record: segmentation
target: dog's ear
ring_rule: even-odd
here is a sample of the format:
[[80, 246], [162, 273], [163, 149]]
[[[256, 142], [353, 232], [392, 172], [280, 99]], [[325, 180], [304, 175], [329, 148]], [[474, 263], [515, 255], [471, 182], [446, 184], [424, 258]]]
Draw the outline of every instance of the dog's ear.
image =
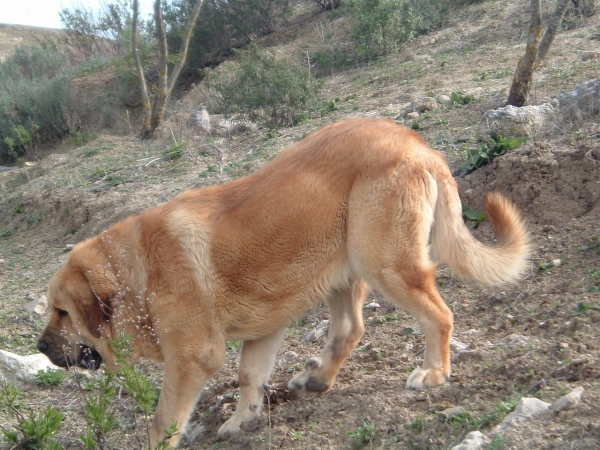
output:
[[111, 295], [106, 293], [98, 293], [93, 291], [92, 289], [91, 296], [82, 311], [82, 317], [85, 322], [86, 327], [95, 338], [101, 338], [106, 327], [110, 326], [110, 322], [112, 314], [112, 308]]

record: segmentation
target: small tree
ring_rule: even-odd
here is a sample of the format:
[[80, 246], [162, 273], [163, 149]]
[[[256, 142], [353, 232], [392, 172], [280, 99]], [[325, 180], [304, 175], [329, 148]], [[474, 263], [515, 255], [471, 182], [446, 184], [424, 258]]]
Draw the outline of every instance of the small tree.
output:
[[573, 2], [578, 12], [583, 15], [592, 15], [595, 10], [595, 0], [590, 0], [586, 1], [582, 0], [557, 0], [555, 11], [550, 20], [547, 28], [542, 38], [541, 0], [531, 0], [531, 20], [529, 29], [525, 54], [518, 63], [506, 104], [519, 107], [524, 105], [527, 100], [531, 86], [534, 71], [539, 67], [546, 57], [551, 44], [553, 41], [567, 9], [569, 3]]
[[141, 136], [143, 140], [152, 138], [154, 131], [163, 121], [166, 104], [185, 62], [191, 36], [202, 5], [203, 0], [196, 0], [193, 8], [187, 19], [183, 29], [181, 47], [170, 75], [168, 71], [169, 57], [164, 23], [162, 12], [161, 0], [154, 0], [154, 23], [158, 45], [158, 87], [155, 93], [149, 95], [148, 83], [146, 79], [140, 57], [138, 41], [139, 15], [139, 0], [133, 0], [132, 38], [131, 42], [134, 61], [142, 98], [143, 119]]

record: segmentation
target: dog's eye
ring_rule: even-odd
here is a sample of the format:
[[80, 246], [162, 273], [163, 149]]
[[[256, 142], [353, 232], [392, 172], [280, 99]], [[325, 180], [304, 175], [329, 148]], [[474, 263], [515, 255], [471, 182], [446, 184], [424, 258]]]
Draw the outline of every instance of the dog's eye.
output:
[[60, 309], [57, 309], [60, 318], [66, 317], [68, 314], [68, 312]]

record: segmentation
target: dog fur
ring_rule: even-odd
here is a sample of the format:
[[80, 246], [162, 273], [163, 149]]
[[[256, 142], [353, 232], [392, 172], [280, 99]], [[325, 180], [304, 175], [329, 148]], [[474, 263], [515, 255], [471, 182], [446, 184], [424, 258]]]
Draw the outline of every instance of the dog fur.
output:
[[[330, 390], [340, 367], [363, 335], [362, 307], [369, 285], [415, 317], [426, 335], [426, 349], [423, 365], [408, 376], [407, 387], [418, 389], [443, 383], [450, 374], [449, 344], [453, 326], [452, 314], [435, 288], [435, 259], [447, 263], [459, 276], [488, 284], [516, 281], [528, 266], [528, 235], [519, 213], [511, 203], [496, 192], [486, 196], [486, 212], [499, 240], [496, 246], [485, 246], [474, 239], [463, 222], [457, 186], [442, 155], [428, 147], [420, 135], [388, 120], [356, 119], [329, 125], [286, 150], [257, 172], [226, 184], [188, 191], [167, 203], [125, 220], [99, 235], [75, 246], [65, 266], [50, 280], [48, 300], [52, 313], [37, 347], [59, 366], [80, 365], [94, 370], [103, 360], [111, 369], [118, 370], [109, 341], [124, 331], [134, 336], [134, 359], [144, 357], [163, 363], [165, 372], [162, 391], [151, 429], [151, 446], [156, 445], [174, 420], [182, 433], [206, 381], [224, 365], [226, 340], [243, 340], [239, 372], [240, 398], [234, 415], [217, 432], [221, 438], [240, 432], [240, 424], [258, 415], [263, 401], [263, 384], [268, 381], [287, 325], [315, 303], [325, 299], [331, 311], [329, 338], [320, 356], [309, 359], [305, 369], [289, 382], [289, 388], [301, 394], [317, 394]], [[171, 437], [170, 445], [176, 448], [181, 434]]]

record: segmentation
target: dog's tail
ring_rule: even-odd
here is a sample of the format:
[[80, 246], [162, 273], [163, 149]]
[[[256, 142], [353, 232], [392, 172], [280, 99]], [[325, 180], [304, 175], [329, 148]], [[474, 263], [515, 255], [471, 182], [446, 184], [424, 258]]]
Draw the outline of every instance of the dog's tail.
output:
[[494, 246], [488, 246], [476, 240], [471, 234], [463, 220], [461, 203], [455, 181], [449, 175], [437, 179], [438, 191], [432, 235], [432, 247], [435, 257], [444, 262], [462, 278], [472, 279], [487, 285], [495, 285], [515, 281], [521, 277], [527, 270], [530, 252], [529, 237], [523, 219], [514, 204], [497, 192], [487, 194], [485, 200], [485, 208], [487, 216], [495, 232], [498, 243]]

